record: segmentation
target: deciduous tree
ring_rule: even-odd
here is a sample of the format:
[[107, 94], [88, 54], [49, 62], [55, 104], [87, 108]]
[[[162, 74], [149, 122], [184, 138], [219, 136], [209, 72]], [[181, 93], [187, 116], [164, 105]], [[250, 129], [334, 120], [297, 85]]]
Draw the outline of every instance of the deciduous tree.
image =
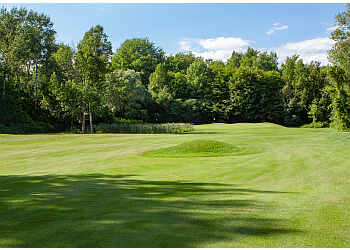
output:
[[[82, 77], [81, 85], [80, 87], [84, 98], [82, 105], [83, 123], [85, 123], [85, 113], [88, 112], [89, 116], [91, 133], [93, 133], [93, 124], [92, 120], [93, 112], [97, 112], [100, 104], [101, 104], [100, 99], [104, 77], [107, 72], [107, 66], [109, 58], [112, 52], [112, 48], [111, 44], [108, 40], [108, 36], [105, 34], [102, 26], [98, 25], [86, 32], [82, 41], [77, 45], [78, 51], [75, 60], [76, 66], [77, 66]], [[83, 133], [85, 132], [83, 128]]]
[[154, 43], [150, 42], [149, 38], [135, 38], [131, 39], [128, 39], [119, 46], [112, 58], [112, 68], [126, 70], [130, 69], [140, 73], [141, 79], [142, 84], [147, 88], [149, 83], [149, 77], [151, 73], [155, 71], [157, 65], [165, 60], [164, 50], [159, 47], [156, 47]]

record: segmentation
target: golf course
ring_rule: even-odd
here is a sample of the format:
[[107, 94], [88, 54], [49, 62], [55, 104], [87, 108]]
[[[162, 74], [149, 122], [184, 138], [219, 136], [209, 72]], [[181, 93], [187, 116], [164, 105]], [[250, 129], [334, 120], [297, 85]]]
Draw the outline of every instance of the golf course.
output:
[[327, 128], [288, 128], [270, 123], [250, 123], [228, 124], [218, 124], [194, 125], [192, 132], [173, 134], [54, 134], [0, 135], [0, 248], [19, 248], [64, 247], [75, 248], [84, 247], [116, 248], [120, 247], [185, 248], [249, 248], [254, 247], [341, 248], [350, 246], [350, 133]]

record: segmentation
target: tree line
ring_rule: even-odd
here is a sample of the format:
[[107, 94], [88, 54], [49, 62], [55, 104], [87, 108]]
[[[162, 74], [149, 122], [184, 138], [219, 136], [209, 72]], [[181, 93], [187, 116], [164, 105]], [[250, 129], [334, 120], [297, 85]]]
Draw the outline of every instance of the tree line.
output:
[[56, 32], [49, 17], [23, 7], [8, 10], [2, 6], [0, 14], [0, 113], [0, 133], [51, 132], [78, 129], [84, 134], [89, 126], [90, 133], [94, 133], [94, 124], [103, 123], [116, 123], [122, 119], [139, 120], [148, 123], [183, 122], [197, 124], [215, 122], [235, 123], [240, 122], [271, 122], [287, 126], [301, 126], [307, 124], [311, 126], [330, 126], [343, 130], [350, 129], [349, 81], [350, 73], [349, 29], [350, 25], [350, 5], [347, 3], [346, 10], [335, 17], [337, 29], [330, 36], [336, 43], [328, 53], [332, 66], [321, 66], [319, 62], [304, 63], [297, 55], [291, 55], [278, 67], [277, 54], [272, 52], [261, 52], [249, 47], [246, 52], [234, 52], [226, 62], [206, 60], [189, 52], [168, 55], [147, 38], [138, 38], [126, 39], [113, 54], [112, 45], [102, 26], [98, 25], [88, 30], [76, 47], [59, 43], [55, 39]]

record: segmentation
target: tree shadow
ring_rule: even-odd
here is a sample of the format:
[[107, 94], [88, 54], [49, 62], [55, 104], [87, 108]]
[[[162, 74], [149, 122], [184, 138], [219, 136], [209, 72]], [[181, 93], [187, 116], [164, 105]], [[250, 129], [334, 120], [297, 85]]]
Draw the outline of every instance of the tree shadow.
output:
[[201, 243], [210, 242], [231, 241], [233, 245], [238, 238], [244, 236], [258, 236], [295, 233], [297, 232], [287, 227], [288, 221], [274, 218], [266, 218], [259, 212], [269, 210], [269, 205], [249, 198], [250, 194], [259, 193], [276, 195], [281, 192], [245, 189], [230, 185], [210, 183], [189, 183], [178, 181], [152, 181], [140, 180], [137, 176], [127, 175], [120, 175], [88, 174], [90, 175], [0, 176], [0, 247], [129, 247], [198, 247]]

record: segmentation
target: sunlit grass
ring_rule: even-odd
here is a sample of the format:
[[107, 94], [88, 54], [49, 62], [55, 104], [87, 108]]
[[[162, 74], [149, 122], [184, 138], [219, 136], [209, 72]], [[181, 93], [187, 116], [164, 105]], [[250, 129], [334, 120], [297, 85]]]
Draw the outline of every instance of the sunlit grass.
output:
[[0, 247], [225, 247], [350, 247], [350, 175], [349, 164], [350, 160], [349, 133], [341, 133], [328, 129], [287, 128], [267, 123], [257, 124], [215, 124], [194, 126], [195, 130], [186, 134], [96, 134], [92, 135], [64, 134], [0, 135]]
[[237, 147], [223, 142], [208, 140], [198, 139], [193, 141], [188, 142], [172, 147], [164, 148], [143, 153], [143, 156], [154, 157], [170, 157], [168, 158], [177, 157], [219, 157], [232, 155], [243, 154], [247, 153], [249, 151], [243, 147]]

